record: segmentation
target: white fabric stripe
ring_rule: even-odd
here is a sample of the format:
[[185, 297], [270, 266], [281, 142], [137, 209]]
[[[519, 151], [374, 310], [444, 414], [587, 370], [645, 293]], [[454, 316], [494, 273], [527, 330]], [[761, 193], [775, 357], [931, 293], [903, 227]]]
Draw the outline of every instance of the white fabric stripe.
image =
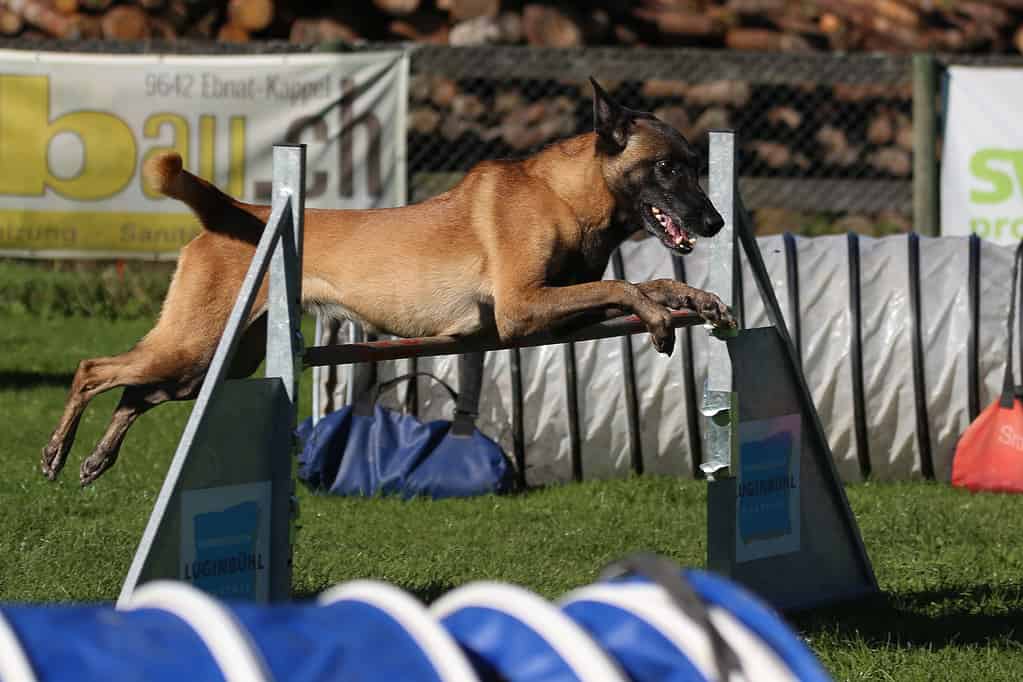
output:
[[5, 618], [0, 611], [0, 682], [36, 682], [37, 678], [26, 653], [23, 648], [19, 639], [13, 629]]
[[248, 634], [227, 608], [205, 593], [185, 583], [161, 580], [147, 583], [135, 591], [120, 610], [159, 609], [175, 615], [189, 625], [206, 645], [227, 682], [270, 682], [272, 678], [265, 663]]
[[429, 613], [420, 601], [403, 590], [383, 582], [368, 580], [356, 580], [334, 586], [320, 595], [317, 600], [318, 605], [325, 606], [347, 601], [363, 602], [380, 609], [400, 624], [422, 650], [441, 678], [447, 682], [478, 682], [478, 678], [456, 641]]
[[537, 632], [572, 668], [586, 682], [612, 682], [618, 680], [625, 682], [626, 678], [617, 665], [584, 630], [565, 614], [543, 598], [523, 588], [505, 583], [484, 581], [470, 583], [447, 594], [432, 605], [429, 611], [439, 620], [460, 609], [476, 607], [496, 610], [515, 618]]

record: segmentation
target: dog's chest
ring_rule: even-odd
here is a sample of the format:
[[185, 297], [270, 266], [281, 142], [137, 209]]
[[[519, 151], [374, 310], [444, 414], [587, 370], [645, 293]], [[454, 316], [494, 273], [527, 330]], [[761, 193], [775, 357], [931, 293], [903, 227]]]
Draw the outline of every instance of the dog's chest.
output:
[[563, 250], [552, 259], [548, 273], [548, 283], [553, 286], [563, 286], [600, 280], [606, 271], [610, 256], [618, 243], [610, 235], [603, 232], [581, 237], [580, 242], [572, 248]]

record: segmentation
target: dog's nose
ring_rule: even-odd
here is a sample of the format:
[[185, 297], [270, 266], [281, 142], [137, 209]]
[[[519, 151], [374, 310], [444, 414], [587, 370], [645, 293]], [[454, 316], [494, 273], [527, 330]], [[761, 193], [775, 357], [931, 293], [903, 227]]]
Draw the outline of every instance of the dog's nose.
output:
[[720, 230], [724, 225], [723, 219], [717, 211], [712, 209], [704, 213], [704, 224], [709, 233], [714, 234]]

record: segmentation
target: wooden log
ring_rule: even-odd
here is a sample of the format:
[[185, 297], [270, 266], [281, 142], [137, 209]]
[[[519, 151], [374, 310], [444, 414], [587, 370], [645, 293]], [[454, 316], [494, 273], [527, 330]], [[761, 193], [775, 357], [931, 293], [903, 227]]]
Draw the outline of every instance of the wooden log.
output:
[[373, 0], [373, 4], [379, 9], [391, 15], [402, 16], [410, 15], [418, 9], [420, 4], [419, 0]]
[[458, 117], [469, 120], [475, 120], [481, 118], [487, 109], [480, 97], [472, 94], [458, 93], [452, 99], [450, 103], [450, 108], [453, 114]]
[[628, 25], [623, 23], [616, 23], [613, 28], [613, 35], [616, 42], [625, 46], [639, 46], [641, 43], [639, 35], [635, 29]]
[[754, 140], [749, 143], [749, 147], [753, 150], [758, 160], [773, 169], [779, 169], [789, 165], [792, 159], [792, 151], [788, 146], [777, 142], [762, 140]]
[[921, 24], [920, 14], [918, 10], [898, 0], [860, 0], [855, 3], [868, 11], [902, 25], [915, 28]]
[[426, 107], [415, 107], [409, 111], [407, 127], [410, 131], [424, 135], [429, 135], [434, 133], [438, 129], [441, 119], [441, 114], [434, 109], [428, 106]]
[[502, 30], [499, 21], [496, 17], [482, 16], [459, 22], [452, 27], [449, 34], [449, 44], [455, 46], [469, 46], [502, 43]]
[[518, 91], [513, 90], [498, 91], [493, 100], [493, 109], [496, 114], [501, 115], [507, 115], [514, 111], [525, 108], [527, 104], [525, 97]]
[[247, 33], [262, 31], [269, 27], [273, 20], [275, 7], [273, 0], [229, 0], [227, 8], [228, 23]]
[[450, 28], [447, 23], [437, 16], [426, 14], [414, 14], [402, 20], [396, 20], [389, 23], [388, 29], [392, 34], [411, 41], [429, 44], [445, 45], [449, 43]]
[[729, 0], [725, 5], [729, 11], [739, 14], [754, 15], [779, 14], [785, 12], [788, 8], [789, 3], [788, 0]]
[[652, 113], [665, 123], [671, 126], [680, 132], [688, 130], [692, 127], [691, 119], [685, 109], [680, 106], [671, 105], [657, 108]]
[[867, 160], [868, 164], [876, 169], [898, 177], [906, 177], [910, 175], [912, 171], [912, 161], [910, 153], [903, 149], [895, 147], [885, 147], [869, 154]]
[[332, 18], [307, 19], [299, 18], [292, 23], [289, 34], [289, 41], [296, 44], [314, 44], [341, 41], [347, 43], [358, 43], [363, 39], [350, 27]]
[[149, 24], [151, 36], [156, 39], [171, 42], [176, 41], [178, 37], [178, 33], [173, 25], [166, 19], [160, 16], [154, 16], [149, 18]]
[[66, 15], [72, 15], [77, 14], [79, 7], [78, 0], [53, 0], [52, 5], [55, 10]]
[[746, 107], [751, 97], [752, 91], [749, 83], [745, 81], [725, 80], [720, 80], [690, 85], [685, 94], [686, 100], [691, 104], [699, 106], [731, 106], [737, 108]]
[[229, 21], [221, 26], [217, 33], [217, 40], [226, 43], [246, 43], [250, 41], [250, 36], [248, 31], [243, 27], [234, 23]]
[[797, 34], [805, 37], [812, 37], [818, 39], [823, 39], [827, 37], [820, 27], [817, 22], [801, 13], [790, 12], [771, 16], [771, 22], [779, 29], [788, 34]]
[[969, 42], [965, 34], [960, 29], [929, 29], [923, 33], [922, 39], [924, 46], [929, 49], [957, 52], [965, 50]]
[[691, 127], [687, 130], [682, 131], [686, 138], [692, 141], [702, 141], [709, 130], [720, 129], [729, 129], [733, 127], [732, 122], [731, 115], [728, 109], [721, 107], [710, 107], [703, 112], [693, 123]]
[[860, 148], [851, 145], [844, 131], [832, 125], [824, 125], [818, 131], [815, 138], [821, 148], [821, 155], [825, 163], [846, 167], [850, 166], [857, 162], [860, 152]]
[[813, 50], [812, 45], [802, 36], [779, 32], [768, 29], [748, 28], [732, 28], [725, 32], [725, 45], [730, 49], [750, 51], [808, 52]]
[[441, 109], [446, 109], [450, 107], [455, 98], [459, 93], [457, 84], [454, 80], [442, 77], [435, 80], [432, 85], [431, 89], [430, 100], [435, 106]]
[[640, 91], [643, 97], [648, 98], [658, 98], [665, 97], [678, 98], [685, 97], [689, 90], [690, 86], [683, 81], [650, 79], [644, 82]]
[[971, 0], [959, 0], [954, 5], [954, 12], [962, 14], [981, 24], [997, 29], [1006, 28], [1013, 24], [1013, 18], [1010, 12], [1004, 8], [988, 2], [978, 2]]
[[522, 19], [523, 32], [528, 44], [536, 46], [566, 48], [579, 46], [583, 44], [583, 33], [577, 19], [565, 13], [553, 6], [534, 4], [528, 4], [523, 8]]
[[79, 39], [81, 35], [79, 22], [73, 17], [62, 14], [54, 9], [48, 4], [39, 0], [7, 0], [7, 9], [21, 17], [25, 23], [29, 24], [39, 29], [48, 36], [67, 39]]
[[722, 23], [708, 13], [696, 11], [655, 9], [641, 7], [633, 10], [633, 15], [640, 19], [654, 24], [660, 32], [671, 35], [708, 37], [720, 34], [723, 29]]
[[112, 8], [102, 17], [101, 24], [103, 37], [112, 40], [123, 40], [128, 41], [141, 40], [149, 37], [148, 16], [140, 7], [132, 5], [119, 5]]
[[873, 115], [869, 121], [866, 134], [867, 139], [871, 144], [880, 146], [890, 143], [894, 136], [895, 130], [895, 124], [891, 113], [888, 109], [883, 109]]
[[796, 129], [801, 125], [803, 118], [802, 114], [797, 110], [790, 106], [776, 106], [768, 111], [767, 118], [772, 125], [782, 125], [791, 129]]
[[0, 7], [0, 34], [7, 36], [15, 36], [22, 32], [25, 26], [25, 22], [20, 15], [4, 7]]
[[912, 119], [907, 115], [897, 112], [894, 116], [895, 129], [894, 140], [897, 147], [910, 152], [914, 151], [913, 126]]
[[845, 30], [846, 24], [843, 18], [831, 12], [824, 12], [819, 16], [818, 23], [820, 30], [826, 34], [835, 34]]
[[908, 100], [912, 98], [912, 83], [906, 83], [894, 86], [877, 84], [862, 84], [836, 83], [832, 88], [832, 96], [837, 102], [858, 103], [873, 99], [899, 99]]
[[464, 21], [482, 17], [496, 17], [500, 8], [500, 0], [436, 0], [436, 8], [447, 11], [453, 21]]
[[498, 16], [498, 21], [501, 32], [500, 42], [507, 44], [519, 44], [524, 38], [523, 22], [521, 14], [514, 12], [503, 12]]

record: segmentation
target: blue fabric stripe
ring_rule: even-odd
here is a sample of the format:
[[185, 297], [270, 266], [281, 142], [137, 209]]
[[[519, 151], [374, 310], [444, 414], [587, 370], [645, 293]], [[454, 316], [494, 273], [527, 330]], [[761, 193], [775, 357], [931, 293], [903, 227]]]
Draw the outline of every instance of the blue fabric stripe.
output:
[[331, 680], [438, 682], [442, 679], [427, 656], [401, 624], [382, 609], [362, 601], [348, 600], [325, 606], [279, 606], [269, 609], [255, 605], [233, 605], [232, 610], [262, 653], [273, 676], [277, 679], [292, 682], [324, 682]]
[[74, 680], [78, 682], [109, 682], [113, 680], [142, 680], [154, 682], [202, 681], [221, 682], [224, 678], [204, 643], [186, 623], [170, 613], [153, 609], [124, 612], [115, 611], [108, 606], [44, 606], [6, 606], [2, 612], [18, 636], [39, 680]]
[[657, 680], [665, 682], [706, 682], [707, 678], [701, 673], [684, 653], [653, 626], [633, 613], [603, 602], [580, 600], [564, 606], [562, 610], [591, 634], [596, 641], [615, 659], [632, 680], [639, 681]]
[[476, 606], [462, 608], [447, 615], [440, 622], [469, 654], [483, 680], [504, 680], [508, 682], [579, 682], [579, 678], [570, 666], [546, 640], [531, 627], [505, 612], [494, 609]]

